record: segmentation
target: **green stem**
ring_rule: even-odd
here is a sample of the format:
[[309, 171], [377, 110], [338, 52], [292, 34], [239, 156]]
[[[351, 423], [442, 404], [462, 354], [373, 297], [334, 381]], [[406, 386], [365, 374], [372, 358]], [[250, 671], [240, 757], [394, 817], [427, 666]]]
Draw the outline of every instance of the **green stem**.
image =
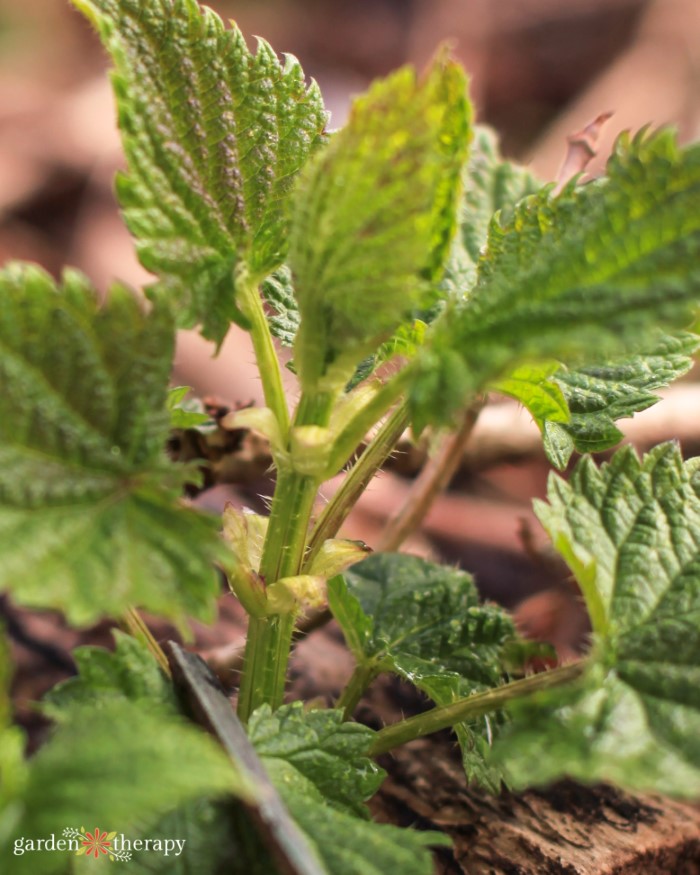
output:
[[393, 749], [413, 740], [452, 726], [464, 721], [502, 708], [514, 700], [576, 680], [585, 672], [588, 663], [580, 661], [516, 681], [491, 690], [464, 698], [448, 705], [434, 708], [424, 713], [384, 728], [377, 733], [369, 751], [370, 756], [375, 756]]
[[[279, 470], [260, 567], [260, 574], [266, 587], [282, 578], [300, 574], [304, 559], [309, 525], [319, 484], [316, 478], [301, 474], [293, 470]], [[238, 707], [239, 716], [245, 723], [254, 710], [264, 704], [269, 704], [274, 710], [282, 703], [287, 669], [296, 616], [295, 612], [264, 617], [250, 617], [245, 652]], [[295, 419], [295, 425], [327, 425], [333, 400], [330, 395], [307, 396], [303, 395]]]
[[267, 321], [262, 300], [256, 283], [245, 282], [241, 284], [240, 308], [251, 322], [250, 333], [263, 388], [266, 406], [272, 410], [277, 418], [282, 435], [286, 439], [289, 428], [289, 415], [279, 362]]
[[379, 422], [382, 418], [399, 399], [404, 392], [410, 379], [410, 369], [405, 368], [386, 382], [370, 402], [366, 404], [357, 415], [345, 428], [337, 438], [331, 451], [331, 467], [336, 464], [336, 470], [340, 470], [353, 455], [366, 436], [369, 430]]
[[373, 663], [368, 662], [357, 664], [347, 685], [335, 703], [335, 708], [344, 710], [343, 720], [349, 720], [354, 712], [363, 694], [380, 672], [379, 668]]
[[359, 498], [364, 492], [367, 486], [391, 453], [408, 424], [409, 415], [405, 405], [399, 405], [386, 420], [346, 476], [341, 486], [326, 506], [316, 522], [310, 537], [304, 570], [308, 568], [326, 540], [335, 536]]

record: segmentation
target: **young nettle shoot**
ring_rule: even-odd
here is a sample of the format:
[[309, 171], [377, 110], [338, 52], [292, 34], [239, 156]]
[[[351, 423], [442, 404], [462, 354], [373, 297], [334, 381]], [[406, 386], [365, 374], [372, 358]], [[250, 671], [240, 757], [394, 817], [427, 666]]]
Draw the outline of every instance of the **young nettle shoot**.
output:
[[[445, 841], [443, 835], [374, 824], [365, 805], [383, 781], [375, 756], [438, 729], [454, 728], [468, 779], [494, 791], [550, 782], [562, 776], [690, 797], [700, 795], [700, 467], [668, 442], [641, 459], [627, 447], [600, 466], [586, 455], [567, 481], [555, 473], [537, 514], [580, 586], [594, 628], [589, 650], [579, 662], [525, 677], [512, 668], [519, 640], [508, 612], [480, 601], [470, 574], [395, 552], [373, 553], [341, 537], [343, 521], [406, 429], [443, 431], [453, 443], [429, 476], [422, 500], [384, 542], [395, 551], [454, 462], [490, 390], [511, 395], [531, 411], [553, 466], [564, 470], [574, 453], [611, 449], [622, 437], [615, 422], [655, 403], [655, 392], [687, 371], [699, 341], [690, 331], [700, 295], [700, 146], [681, 148], [669, 130], [620, 137], [603, 178], [584, 184], [576, 178], [557, 191], [500, 157], [494, 134], [473, 122], [464, 71], [442, 50], [423, 73], [404, 67], [356, 99], [345, 127], [331, 134], [321, 95], [292, 56], [282, 59], [261, 39], [253, 52], [241, 32], [192, 0], [72, 0], [94, 26], [111, 58], [118, 116], [128, 168], [117, 180], [117, 196], [142, 263], [155, 277], [143, 301], [117, 285], [102, 305], [86, 277], [68, 270], [59, 284], [34, 265], [10, 263], [0, 273], [0, 585], [18, 605], [57, 610], [79, 628], [109, 617], [125, 626], [112, 653], [90, 647], [76, 650], [77, 676], [54, 689], [42, 705], [57, 727], [35, 756], [24, 758], [22, 733], [10, 723], [8, 654], [0, 677], [0, 846], [14, 873], [67, 872], [69, 852], [12, 854], [15, 845], [85, 823], [139, 836], [185, 836], [197, 852], [197, 871], [273, 871], [280, 859], [238, 820], [263, 784], [280, 796], [287, 847], [304, 848], [286, 870], [346, 875], [431, 872], [430, 847]], [[268, 517], [228, 509], [222, 521], [183, 502], [183, 487], [198, 478], [196, 465], [173, 462], [165, 452], [171, 428], [208, 428], [206, 415], [183, 408], [183, 389], [168, 390], [176, 328], [193, 328], [220, 344], [233, 322], [251, 334], [266, 403], [232, 418], [268, 438], [277, 480]], [[186, 631], [189, 618], [209, 623], [215, 617], [221, 570], [250, 617], [236, 710], [252, 752], [238, 757], [227, 731], [234, 712], [200, 718], [218, 738], [207, 737], [174, 692], [167, 655], [146, 629], [139, 610], [170, 619]], [[283, 702], [294, 633], [311, 615], [335, 617], [356, 663], [352, 677], [332, 708]], [[376, 732], [353, 720], [356, 707], [370, 683], [388, 672], [420, 688], [435, 707]], [[277, 342], [290, 346], [300, 389], [296, 404], [284, 393]], [[345, 469], [345, 482], [321, 511], [317, 501], [322, 484]]]

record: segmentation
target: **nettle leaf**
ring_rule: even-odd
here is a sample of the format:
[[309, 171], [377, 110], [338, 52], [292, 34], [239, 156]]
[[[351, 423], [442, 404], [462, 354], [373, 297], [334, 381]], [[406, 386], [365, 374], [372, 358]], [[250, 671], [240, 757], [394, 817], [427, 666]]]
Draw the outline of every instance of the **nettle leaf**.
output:
[[[655, 404], [660, 399], [653, 391], [665, 387], [688, 371], [693, 365], [692, 355], [698, 348], [698, 337], [688, 333], [681, 333], [675, 336], [663, 336], [650, 352], [605, 363], [558, 371], [555, 378], [567, 402], [571, 415], [570, 420], [559, 427], [569, 436], [571, 447], [582, 453], [603, 451], [617, 444], [624, 437], [615, 424], [616, 420], [629, 417]], [[549, 450], [550, 442], [545, 431], [545, 449]]]
[[77, 273], [66, 273], [61, 289], [40, 269], [14, 263], [0, 272], [0, 499], [0, 589], [10, 589], [17, 603], [63, 610], [72, 624], [89, 624], [106, 615], [119, 616], [133, 603], [179, 621], [190, 615], [204, 619], [211, 616], [218, 587], [212, 561], [225, 556], [214, 519], [176, 504], [190, 469], [169, 463], [164, 450], [169, 433], [166, 393], [175, 336], [170, 318], [159, 306], [146, 316], [131, 292], [116, 286], [102, 308], [85, 279]]
[[419, 420], [444, 419], [470, 394], [503, 377], [523, 362], [534, 363], [555, 359], [572, 367], [648, 350], [661, 341], [661, 328], [681, 328], [690, 322], [700, 288], [700, 216], [696, 206], [700, 177], [700, 146], [680, 150], [670, 131], [620, 138], [604, 179], [580, 187], [572, 182], [556, 197], [548, 186], [520, 203], [505, 226], [496, 219], [491, 226], [486, 252], [479, 264], [478, 280], [468, 300], [452, 304], [436, 326], [430, 350], [420, 364], [412, 400]]
[[495, 751], [515, 785], [546, 782], [566, 774], [587, 782], [608, 780], [629, 788], [697, 797], [700, 792], [700, 527], [700, 467], [697, 460], [684, 463], [677, 445], [663, 444], [640, 460], [626, 447], [598, 470], [588, 458], [579, 463], [569, 484], [552, 477], [548, 504], [539, 504], [537, 510], [556, 547], [572, 568], [587, 600], [597, 638], [592, 667], [580, 682], [565, 690], [558, 689], [513, 706], [514, 726]]
[[242, 321], [236, 306], [235, 277], [243, 272], [260, 281], [282, 264], [285, 255], [288, 196], [298, 171], [323, 140], [326, 115], [317, 85], [307, 86], [299, 63], [290, 55], [282, 65], [269, 45], [261, 39], [253, 55], [237, 27], [226, 30], [219, 16], [192, 0], [75, 0], [74, 4], [92, 20], [115, 65], [113, 79], [129, 173], [118, 180], [118, 195], [143, 264], [162, 280], [150, 293], [172, 300], [180, 325], [187, 327], [201, 322], [206, 336], [221, 342], [232, 319]]
[[489, 228], [496, 213], [500, 213], [500, 222], [505, 223], [511, 220], [514, 206], [525, 197], [538, 191], [542, 185], [527, 169], [503, 159], [500, 152], [497, 135], [487, 127], [478, 124], [474, 129], [474, 137], [469, 158], [463, 173], [463, 193], [458, 216], [458, 231], [448, 265], [448, 280], [458, 294], [463, 296], [473, 286], [477, 276], [477, 266], [488, 237]]
[[675, 336], [663, 336], [650, 352], [598, 364], [569, 369], [559, 367], [558, 363], [546, 363], [540, 366], [523, 366], [513, 371], [509, 377], [494, 384], [492, 388], [516, 399], [526, 407], [543, 433], [545, 450], [551, 462], [560, 469], [566, 467], [574, 450], [584, 453], [604, 451], [618, 443], [624, 436], [615, 424], [616, 420], [630, 417], [656, 403], [660, 398], [652, 391], [664, 387], [687, 372], [693, 364], [692, 355], [698, 348], [698, 337], [689, 333], [681, 333]]
[[178, 712], [172, 687], [146, 646], [130, 636], [114, 629], [115, 650], [111, 652], [101, 647], [86, 646], [76, 648], [72, 654], [78, 669], [78, 676], [69, 679], [52, 688], [42, 701], [42, 710], [50, 717], [59, 721], [70, 717], [76, 705], [85, 705], [95, 709], [123, 700], [148, 703], [151, 708], [158, 708], [171, 713]]
[[349, 122], [309, 164], [300, 178], [291, 230], [289, 258], [302, 320], [295, 346], [295, 363], [303, 384], [313, 388], [322, 377], [343, 387], [359, 361], [376, 350], [413, 312], [429, 303], [431, 286], [441, 276], [454, 229], [461, 170], [470, 136], [470, 114], [464, 75], [459, 66], [441, 57], [421, 80], [408, 67], [375, 84], [354, 103]]
[[379, 788], [386, 774], [365, 755], [375, 732], [359, 723], [343, 722], [342, 710], [318, 710], [304, 711], [303, 703], [297, 702], [283, 707], [273, 713], [268, 705], [259, 709], [250, 717], [249, 734], [258, 754], [269, 769], [275, 770], [274, 761], [281, 761], [292, 766], [314, 785], [328, 802], [338, 808], [364, 817], [368, 815], [364, 804]]
[[[471, 577], [463, 572], [430, 563], [420, 558], [399, 554], [375, 554], [329, 582], [329, 605], [358, 663], [367, 666], [372, 674], [390, 671], [417, 686], [439, 705], [448, 704], [459, 698], [499, 685], [504, 679], [503, 646], [516, 635], [512, 621], [504, 611], [493, 605], [481, 605]], [[486, 765], [484, 757], [501, 720], [500, 715], [490, 715], [455, 727], [462, 748], [465, 768], [470, 779], [498, 790], [500, 774]]]
[[273, 715], [267, 706], [253, 713], [249, 725], [250, 737], [284, 803], [305, 834], [330, 875], [383, 875], [393, 870], [411, 875], [429, 875], [434, 867], [428, 847], [450, 844], [450, 840], [440, 833], [403, 829], [368, 821], [362, 803], [377, 790], [384, 775], [365, 755], [374, 734], [372, 730], [355, 723], [342, 723], [342, 713], [338, 711], [304, 711], [301, 702], [279, 708]]
[[293, 347], [300, 321], [299, 308], [295, 297], [290, 268], [283, 266], [261, 284], [262, 296], [272, 309], [272, 314], [268, 316], [268, 322], [272, 334], [286, 347]]
[[[96, 711], [85, 707], [76, 707], [69, 722], [64, 724], [30, 761], [28, 779], [22, 798], [22, 813], [14, 833], [28, 839], [45, 838], [53, 833], [60, 837], [67, 826], [99, 825], [100, 829], [129, 833], [130, 827], [138, 829], [141, 823], [155, 820], [181, 803], [199, 798], [206, 793], [221, 797], [248, 794], [248, 789], [225, 754], [209, 736], [191, 725], [157, 711], [150, 713], [140, 704], [117, 700]], [[65, 871], [67, 853], [55, 851], [16, 856], [13, 871], [17, 875]]]

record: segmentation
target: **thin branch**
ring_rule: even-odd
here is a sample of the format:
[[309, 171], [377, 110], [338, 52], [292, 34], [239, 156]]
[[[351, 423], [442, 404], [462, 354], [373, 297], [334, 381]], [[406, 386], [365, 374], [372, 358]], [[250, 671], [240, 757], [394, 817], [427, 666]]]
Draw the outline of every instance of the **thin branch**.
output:
[[379, 552], [389, 552], [397, 550], [409, 535], [417, 530], [436, 497], [448, 484], [463, 459], [465, 445], [469, 439], [484, 402], [480, 400], [469, 407], [457, 431], [447, 436], [437, 454], [429, 460], [414, 482], [407, 500], [396, 515], [389, 520], [376, 547]]

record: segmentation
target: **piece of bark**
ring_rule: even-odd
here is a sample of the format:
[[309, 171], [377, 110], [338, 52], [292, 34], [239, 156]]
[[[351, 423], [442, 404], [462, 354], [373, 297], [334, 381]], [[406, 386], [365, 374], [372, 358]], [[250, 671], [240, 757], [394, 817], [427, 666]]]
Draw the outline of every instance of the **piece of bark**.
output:
[[392, 822], [442, 830], [453, 838], [453, 850], [439, 852], [436, 872], [440, 875], [639, 875], [698, 875], [700, 871], [700, 811], [691, 806], [654, 796], [636, 797], [603, 784], [588, 788], [567, 780], [541, 792], [533, 790], [517, 795], [504, 791], [498, 798], [467, 788], [457, 755], [451, 745], [426, 739], [411, 744], [383, 762], [390, 774], [374, 804], [375, 815]]

